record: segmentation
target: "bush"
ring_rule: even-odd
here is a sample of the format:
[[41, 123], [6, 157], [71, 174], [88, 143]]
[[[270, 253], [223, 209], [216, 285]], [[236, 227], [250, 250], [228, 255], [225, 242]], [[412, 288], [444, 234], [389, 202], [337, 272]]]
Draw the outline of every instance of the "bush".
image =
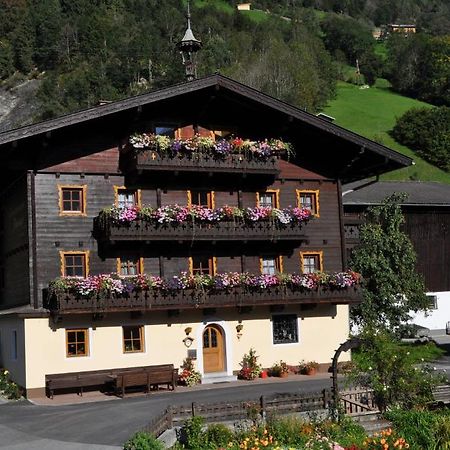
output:
[[126, 450], [164, 450], [165, 446], [152, 435], [146, 432], [137, 432], [124, 444], [123, 449]]
[[229, 428], [222, 424], [213, 424], [209, 425], [204, 435], [204, 440], [207, 445], [212, 448], [222, 448], [226, 447], [232, 441], [234, 436], [233, 433]]
[[432, 164], [448, 172], [450, 171], [450, 107], [440, 107], [438, 108], [414, 108], [408, 111], [398, 119], [392, 133], [393, 137], [400, 143], [409, 147], [414, 150], [417, 154]]
[[204, 442], [205, 438], [203, 430], [204, 422], [203, 417], [199, 416], [195, 416], [187, 420], [186, 420], [183, 426], [183, 430], [185, 435], [185, 441], [186, 447], [193, 450], [200, 449], [204, 448]]
[[9, 372], [6, 370], [0, 370], [0, 396], [6, 397], [8, 399], [16, 400], [21, 398], [22, 393], [20, 388], [17, 384], [10, 380], [9, 376]]

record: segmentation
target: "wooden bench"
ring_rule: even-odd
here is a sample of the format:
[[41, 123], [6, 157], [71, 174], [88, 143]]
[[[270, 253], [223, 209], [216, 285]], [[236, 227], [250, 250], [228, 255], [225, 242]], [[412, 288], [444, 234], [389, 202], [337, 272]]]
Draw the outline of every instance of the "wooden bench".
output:
[[[151, 386], [156, 386], [160, 384], [166, 384], [174, 389], [177, 381], [178, 371], [174, 368], [173, 364], [160, 365], [101, 370], [56, 374], [50, 374], [46, 375], [46, 395], [53, 399], [55, 389], [76, 389], [78, 395], [83, 395], [83, 387], [104, 386], [111, 384], [117, 393], [117, 379], [123, 375], [140, 373], [143, 374], [150, 374], [155, 377], [147, 382], [143, 383], [149, 390]], [[129, 388], [133, 385], [131, 380], [126, 382], [130, 383]], [[171, 374], [170, 378], [168, 375], [169, 371]], [[135, 379], [134, 383], [138, 382]]]
[[165, 364], [167, 365], [148, 366], [143, 368], [143, 372], [131, 372], [129, 371], [115, 374], [114, 378], [115, 382], [115, 392], [123, 398], [127, 387], [145, 387], [146, 391], [150, 392], [151, 388], [157, 387], [163, 384], [167, 385], [168, 389], [175, 389], [178, 376], [178, 370], [174, 368], [173, 364]]
[[450, 385], [441, 385], [435, 387], [432, 392], [434, 400], [434, 404], [441, 405], [443, 405], [450, 404]]

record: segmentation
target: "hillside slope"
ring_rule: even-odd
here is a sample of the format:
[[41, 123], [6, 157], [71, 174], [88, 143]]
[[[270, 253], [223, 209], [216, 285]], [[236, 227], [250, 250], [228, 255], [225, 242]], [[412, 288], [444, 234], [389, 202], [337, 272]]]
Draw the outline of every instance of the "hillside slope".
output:
[[338, 83], [337, 97], [324, 109], [324, 113], [336, 118], [335, 123], [373, 140], [377, 141], [393, 149], [414, 159], [416, 165], [386, 174], [381, 179], [388, 180], [406, 180], [435, 181], [450, 184], [450, 175], [421, 159], [410, 149], [397, 143], [389, 134], [395, 123], [397, 118], [409, 109], [416, 107], [431, 107], [431, 105], [397, 94], [389, 89], [388, 81], [379, 79], [374, 87], [367, 89], [361, 89], [354, 85], [342, 82]]

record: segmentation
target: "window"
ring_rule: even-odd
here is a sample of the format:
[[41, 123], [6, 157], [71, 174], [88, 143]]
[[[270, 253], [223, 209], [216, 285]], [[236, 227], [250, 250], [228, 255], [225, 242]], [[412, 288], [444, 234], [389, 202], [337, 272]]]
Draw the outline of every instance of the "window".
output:
[[297, 190], [297, 200], [298, 206], [306, 209], [310, 210], [313, 215], [319, 216], [319, 190]]
[[11, 335], [11, 360], [15, 360], [14, 361], [18, 359], [18, 345], [17, 332], [16, 330], [12, 330]]
[[58, 186], [59, 190], [59, 201], [60, 215], [86, 215], [86, 186]]
[[167, 136], [172, 139], [175, 138], [175, 134], [176, 128], [175, 126], [165, 125], [159, 125], [155, 126], [155, 134], [159, 135], [163, 135]]
[[298, 323], [297, 316], [294, 314], [290, 315], [277, 315], [272, 317], [273, 331], [273, 343], [277, 344], [298, 343]]
[[188, 205], [198, 205], [205, 206], [209, 208], [214, 208], [214, 191], [207, 191], [189, 190], [188, 193]]
[[303, 274], [314, 273], [323, 270], [323, 253], [319, 252], [309, 253], [301, 252], [300, 257], [301, 255], [301, 266]]
[[115, 205], [120, 208], [132, 207], [140, 204], [140, 192], [135, 190], [125, 188], [125, 187], [114, 186], [115, 194]]
[[82, 277], [86, 277], [88, 274], [88, 252], [60, 252], [61, 258], [61, 268], [62, 276]]
[[276, 257], [261, 257], [260, 260], [260, 268], [261, 274], [274, 275], [283, 271], [282, 263], [282, 259], [281, 255]]
[[123, 353], [144, 352], [143, 330], [143, 326], [123, 326]]
[[193, 275], [208, 274], [212, 276], [216, 273], [216, 261], [214, 257], [202, 256], [194, 256], [189, 259], [190, 273]]
[[144, 273], [143, 272], [143, 258], [137, 257], [125, 257], [117, 259], [117, 273], [122, 276], [132, 276]]
[[427, 295], [428, 305], [429, 309], [433, 310], [437, 310], [438, 308], [437, 296], [435, 295]]
[[66, 356], [69, 357], [88, 356], [88, 329], [74, 329], [72, 330], [66, 330]]
[[262, 207], [280, 208], [279, 207], [279, 190], [268, 190], [266, 191], [257, 193], [257, 206]]

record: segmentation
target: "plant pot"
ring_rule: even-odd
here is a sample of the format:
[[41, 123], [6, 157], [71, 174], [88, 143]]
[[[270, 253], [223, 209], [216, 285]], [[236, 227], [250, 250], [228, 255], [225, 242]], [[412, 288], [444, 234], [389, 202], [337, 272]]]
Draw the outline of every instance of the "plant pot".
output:
[[260, 378], [267, 378], [268, 376], [268, 374], [266, 370], [262, 370], [264, 371], [261, 371], [260, 376], [259, 374]]
[[289, 374], [286, 372], [281, 372], [279, 375], [280, 378], [287, 378]]
[[305, 372], [306, 375], [310, 375], [311, 376], [316, 375], [317, 371], [317, 369], [315, 368], [309, 368], [311, 369], [307, 369]]

